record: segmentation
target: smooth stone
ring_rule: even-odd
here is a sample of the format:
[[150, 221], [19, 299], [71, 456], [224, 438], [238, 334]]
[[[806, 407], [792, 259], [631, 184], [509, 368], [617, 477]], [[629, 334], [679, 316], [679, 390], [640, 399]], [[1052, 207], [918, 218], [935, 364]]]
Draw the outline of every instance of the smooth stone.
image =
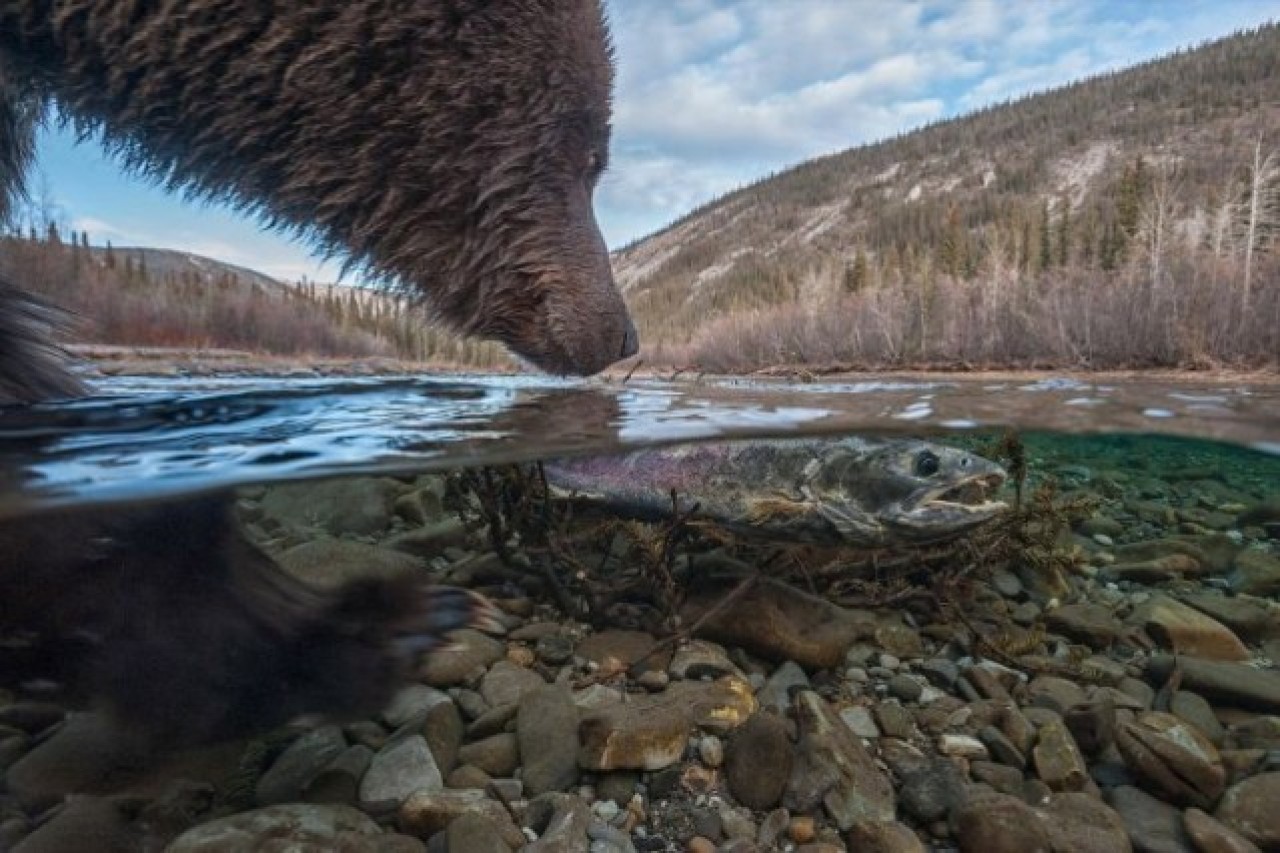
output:
[[486, 790], [493, 780], [491, 776], [479, 768], [464, 764], [456, 767], [446, 776], [445, 783], [448, 788], [455, 789], [475, 789]]
[[1193, 726], [1204, 735], [1216, 746], [1220, 746], [1226, 731], [1215, 715], [1211, 705], [1202, 697], [1195, 693], [1179, 689], [1170, 698], [1169, 709], [1172, 714]]
[[795, 758], [782, 803], [793, 813], [809, 813], [820, 805], [843, 832], [860, 820], [888, 821], [894, 819], [894, 798], [892, 784], [857, 737], [853, 734], [823, 698], [813, 691], [803, 691], [797, 695], [795, 705], [799, 735]]
[[1116, 721], [1116, 712], [1115, 703], [1109, 694], [1095, 694], [1095, 700], [1068, 708], [1063, 715], [1063, 721], [1076, 743], [1084, 754], [1094, 757], [1108, 748], [1114, 740]]
[[946, 658], [931, 658], [920, 663], [917, 669], [926, 679], [933, 686], [948, 692], [953, 691], [959, 678], [959, 668], [957, 664]]
[[1058, 793], [1050, 796], [1045, 804], [1034, 809], [1047, 832], [1052, 853], [1130, 853], [1132, 848], [1126, 825], [1119, 814], [1095, 796], [1083, 793]]
[[1280, 713], [1280, 672], [1269, 671], [1242, 664], [1204, 660], [1192, 657], [1163, 655], [1149, 659], [1145, 672], [1146, 678], [1154, 684], [1164, 684], [1176, 668], [1182, 672], [1181, 688], [1191, 690], [1214, 702], [1266, 713]]
[[899, 673], [888, 680], [888, 689], [890, 694], [903, 702], [911, 703], [917, 701], [921, 696], [923, 688], [919, 681], [908, 675]]
[[962, 853], [1050, 853], [1048, 833], [1030, 806], [1016, 797], [998, 794], [988, 794], [974, 797], [953, 811], [950, 818], [951, 830]]
[[375, 755], [361, 783], [359, 795], [361, 809], [370, 812], [380, 813], [397, 808], [415, 793], [440, 791], [444, 786], [442, 775], [436, 764], [425, 739], [419, 735], [413, 735], [389, 744]]
[[370, 748], [362, 744], [355, 744], [347, 748], [308, 782], [302, 792], [302, 797], [306, 802], [357, 805], [360, 784], [375, 754]]
[[898, 793], [898, 803], [906, 813], [922, 824], [927, 824], [946, 819], [953, 809], [964, 803], [968, 796], [965, 779], [955, 764], [947, 759], [932, 758], [922, 767], [903, 775], [901, 788]]
[[845, 835], [849, 849], [861, 853], [927, 853], [926, 848], [915, 833], [908, 827], [898, 821], [863, 821], [854, 824]]
[[405, 490], [402, 485], [388, 478], [372, 477], [351, 477], [294, 484], [275, 485], [268, 488], [260, 503], [263, 514], [289, 527], [307, 530], [321, 530], [335, 537], [347, 535], [368, 536], [380, 533], [390, 525], [395, 500]]
[[846, 650], [856, 641], [870, 636], [876, 630], [870, 615], [838, 606], [818, 596], [808, 594], [780, 581], [767, 579], [758, 582], [729, 608], [717, 610], [725, 591], [718, 588], [694, 591], [680, 611], [683, 624], [701, 624], [699, 635], [730, 646], [738, 646], [759, 657], [776, 662], [791, 660], [809, 670], [835, 668], [841, 666]]
[[676, 649], [667, 670], [672, 677], [688, 680], [714, 679], [727, 675], [734, 675], [741, 678], [745, 677], [739, 669], [729, 660], [723, 646], [703, 640], [693, 640]]
[[1023, 770], [1026, 766], [1026, 757], [1005, 735], [1002, 731], [994, 726], [988, 725], [979, 730], [978, 737], [985, 749], [996, 762]]
[[501, 660], [505, 653], [505, 644], [473, 629], [461, 629], [450, 634], [450, 644], [433, 652], [424, 658], [417, 670], [418, 677], [431, 686], [441, 688], [464, 684], [471, 676]]
[[506, 809], [497, 801], [488, 797], [481, 790], [467, 789], [463, 790], [443, 790], [432, 792], [420, 792], [409, 797], [397, 810], [397, 824], [400, 830], [423, 840], [428, 840], [434, 835], [445, 830], [452, 821], [464, 814], [475, 813], [487, 818], [501, 829], [503, 839], [509, 847], [520, 848], [527, 840], [520, 828], [515, 825]]
[[1144, 629], [1148, 635], [1164, 648], [1175, 653], [1216, 660], [1237, 661], [1250, 659], [1249, 651], [1229, 628], [1200, 611], [1167, 596], [1157, 595], [1137, 608], [1127, 621]]
[[653, 635], [644, 632], [610, 629], [592, 634], [581, 640], [576, 647], [576, 655], [597, 664], [606, 671], [626, 671], [642, 661], [641, 670], [666, 670], [672, 656], [672, 651], [649, 655], [657, 644]]
[[510, 777], [520, 765], [520, 755], [516, 733], [499, 733], [486, 738], [463, 745], [457, 753], [459, 762], [477, 767], [492, 777]]
[[1195, 808], [1189, 808], [1183, 812], [1184, 829], [1200, 853], [1260, 853], [1260, 848], [1255, 844], [1205, 812]]
[[1064, 605], [1045, 613], [1045, 625], [1050, 631], [1061, 634], [1071, 639], [1088, 645], [1095, 649], [1105, 649], [1114, 643], [1119, 637], [1123, 629], [1123, 625], [1110, 608], [1095, 603], [1073, 603]]
[[197, 826], [185, 832], [165, 848], [166, 853], [225, 853], [229, 851], [267, 850], [284, 838], [298, 850], [316, 850], [337, 849], [338, 839], [353, 836], [382, 837], [383, 830], [368, 817], [354, 808], [344, 805], [306, 804], [278, 804], [217, 819]]
[[881, 733], [868, 707], [855, 705], [841, 709], [839, 715], [841, 719], [856, 736], [863, 738], [872, 739], [880, 737]]
[[1041, 727], [1036, 745], [1032, 751], [1033, 760], [1037, 775], [1051, 790], [1058, 792], [1081, 791], [1090, 780], [1083, 756], [1067, 728], [1060, 720], [1055, 720]]
[[424, 737], [439, 769], [444, 773], [451, 771], [457, 764], [457, 757], [464, 738], [465, 728], [460, 710], [456, 704], [451, 701], [435, 705], [427, 712], [420, 730]]
[[147, 751], [141, 741], [123, 732], [103, 713], [80, 713], [70, 715], [64, 725], [12, 764], [5, 773], [5, 788], [29, 811], [39, 811], [55, 804], [68, 794], [96, 789], [114, 775], [124, 770], [141, 766], [147, 758]]
[[592, 822], [592, 814], [587, 804], [578, 797], [564, 794], [545, 794], [531, 802], [525, 817], [526, 823], [539, 837], [521, 848], [521, 853], [586, 853], [589, 849], [594, 853], [618, 853], [606, 847], [604, 851], [596, 851], [588, 835]]
[[1226, 774], [1220, 756], [1211, 742], [1195, 727], [1172, 715], [1159, 712], [1146, 712], [1132, 722], [1123, 724], [1117, 729], [1116, 744], [1126, 764], [1145, 787], [1173, 803], [1208, 808], [1215, 802], [1225, 786]]
[[1016, 795], [1023, 787], [1024, 779], [1023, 772], [1015, 767], [997, 763], [992, 761], [974, 760], [969, 764], [970, 774], [974, 780], [988, 785], [1000, 793]]
[[879, 730], [884, 736], [905, 739], [911, 738], [915, 731], [915, 723], [911, 712], [896, 703], [890, 702], [880, 702], [874, 708], [873, 714], [875, 722]]
[[385, 540], [386, 547], [419, 558], [428, 560], [437, 558], [449, 548], [463, 546], [467, 543], [468, 531], [459, 518], [446, 518], [399, 533]]
[[348, 745], [341, 728], [335, 725], [326, 725], [301, 735], [283, 752], [257, 782], [254, 795], [256, 803], [261, 806], [298, 801], [311, 780], [346, 750]]
[[770, 675], [757, 694], [757, 700], [761, 708], [772, 711], [785, 716], [791, 705], [791, 691], [800, 688], [809, 688], [810, 684], [808, 677], [802, 668], [793, 661], [788, 660], [779, 665]]
[[791, 772], [793, 760], [793, 748], [786, 724], [780, 716], [762, 711], [751, 716], [730, 738], [726, 747], [724, 772], [726, 785], [736, 801], [754, 810], [761, 811], [774, 808], [781, 801], [784, 789]]
[[1135, 853], [1196, 853], [1184, 829], [1179, 809], [1151, 796], [1139, 788], [1123, 786], [1111, 790], [1108, 795], [1109, 803], [1120, 815], [1128, 832]]
[[446, 843], [448, 853], [511, 853], [513, 848], [505, 841], [503, 827], [484, 815], [472, 812], [460, 815], [450, 823], [445, 831]]
[[674, 682], [661, 694], [629, 696], [628, 700], [585, 712], [578, 727], [578, 765], [584, 769], [597, 770], [639, 769], [658, 770], [675, 763], [683, 754], [691, 729], [699, 727], [721, 733], [735, 729], [755, 712], [757, 706], [748, 682], [730, 676], [711, 682]]
[[523, 768], [523, 778], [527, 792], [534, 797], [553, 791], [564, 791], [578, 782], [579, 772], [577, 763], [579, 711], [568, 691], [559, 685], [544, 685], [524, 695], [516, 715], [516, 731]]
[[882, 649], [900, 660], [905, 659], [916, 659], [922, 656], [924, 649], [922, 640], [918, 631], [908, 627], [896, 625], [883, 625], [876, 629], [873, 636], [875, 643]]
[[519, 702], [524, 695], [545, 686], [546, 682], [538, 673], [505, 660], [500, 660], [493, 664], [481, 680], [479, 691], [491, 708]]
[[1069, 708], [1087, 702], [1087, 696], [1081, 687], [1074, 682], [1060, 677], [1042, 675], [1033, 679], [1025, 688], [1025, 703], [1033, 707], [1048, 708], [1061, 715]]
[[1214, 813], [1216, 818], [1268, 853], [1280, 850], [1280, 772], [1267, 772], [1241, 781], [1226, 790]]
[[1180, 600], [1227, 626], [1240, 637], [1247, 640], [1261, 640], [1280, 635], [1280, 606], [1269, 600], [1245, 595], [1228, 596], [1208, 591], [1192, 591], [1179, 596]]
[[1231, 573], [1228, 577], [1228, 583], [1233, 591], [1238, 593], [1259, 596], [1274, 596], [1280, 593], [1280, 556], [1256, 549], [1247, 549], [1239, 553], [1234, 560]]
[[970, 735], [949, 732], [939, 735], [937, 744], [939, 752], [948, 756], [959, 758], [982, 760], [988, 759], [990, 755], [986, 746], [981, 739]]
[[381, 715], [383, 721], [392, 729], [397, 729], [426, 714], [436, 705], [451, 701], [447, 694], [428, 685], [415, 683], [407, 685], [398, 691]]
[[1101, 573], [1101, 577], [1110, 580], [1140, 583], [1153, 583], [1175, 579], [1183, 576], [1198, 575], [1204, 572], [1205, 566], [1192, 556], [1184, 554], [1171, 554], [1166, 556], [1146, 561], [1132, 562], [1117, 562], [1105, 568]]

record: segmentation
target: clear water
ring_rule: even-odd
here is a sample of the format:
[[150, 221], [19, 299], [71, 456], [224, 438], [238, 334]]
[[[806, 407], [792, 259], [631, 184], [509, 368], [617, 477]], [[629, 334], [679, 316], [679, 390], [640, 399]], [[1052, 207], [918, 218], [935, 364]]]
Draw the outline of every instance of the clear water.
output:
[[[1096, 501], [1104, 527], [1075, 528], [1071, 547], [1095, 553], [1188, 533], [1242, 550], [1280, 553], [1280, 384], [1133, 381], [1098, 383], [1053, 377], [1022, 381], [874, 379], [806, 384], [735, 380], [696, 382], [563, 382], [538, 377], [349, 379], [110, 379], [84, 400], [0, 412], [0, 714], [91, 707], [95, 683], [130, 723], [153, 714], [155, 730], [200, 742], [221, 738], [224, 719], [238, 719], [237, 734], [262, 734], [304, 711], [341, 709], [371, 666], [287, 642], [292, 626], [307, 625], [307, 637], [321, 636], [332, 612], [314, 605], [313, 587], [335, 588], [353, 566], [371, 576], [378, 562], [409, 560], [433, 582], [473, 585], [496, 599], [535, 602], [536, 618], [560, 619], [575, 600], [555, 584], [581, 591], [613, 571], [624, 580], [647, 572], [639, 545], [623, 551], [591, 529], [570, 544], [572, 561], [558, 562], [564, 542], [523, 563], [562, 577], [539, 587], [543, 574], [492, 560], [495, 543], [528, 542], [521, 527], [514, 536], [461, 535], [467, 509], [449, 503], [445, 472], [485, 465], [724, 437], [894, 433], [985, 451], [1008, 427], [1016, 429], [1026, 453], [1027, 490], [1052, 480], [1063, 499]], [[98, 773], [113, 781], [95, 792], [129, 792], [142, 768], [178, 756], [133, 755], [129, 736], [109, 727], [100, 736], [112, 749], [83, 750], [78, 739], [95, 715], [82, 714], [18, 737], [24, 763], [5, 777], [11, 791], [51, 791], [22, 805], [32, 816]], [[646, 596], [571, 618], [662, 633], [671, 625], [642, 619], [670, 612], [669, 588], [649, 583]], [[265, 769], [260, 742], [203, 771], [221, 810], [246, 809], [243, 768]], [[906, 551], [898, 555], [922, 584], [933, 570], [954, 571], [954, 552]], [[895, 565], [892, 546], [860, 563], [855, 554], [840, 571], [870, 569], [877, 584]], [[727, 548], [738, 566], [762, 553], [707, 537], [694, 548], [698, 557]], [[862, 588], [827, 574], [823, 594], [840, 603], [857, 602]], [[247, 551], [268, 555], [309, 590], [291, 598], [270, 561], [245, 559]], [[334, 646], [349, 652], [359, 645], [349, 630], [369, 627], [352, 617], [337, 623]], [[84, 772], [67, 782], [54, 758], [73, 747]], [[808, 585], [827, 566], [817, 559], [788, 569]], [[296, 681], [271, 674], [300, 668], [313, 677]], [[1228, 588], [1233, 580], [1220, 571], [1205, 582]], [[91, 680], [83, 693], [74, 667], [84, 665]]]
[[153, 499], [232, 486], [339, 475], [420, 473], [453, 468], [718, 437], [851, 432], [947, 435], [1010, 426], [1027, 433], [1165, 435], [1254, 451], [1264, 469], [1280, 454], [1280, 384], [1164, 382], [1141, 379], [1101, 383], [1052, 377], [1023, 381], [875, 379], [804, 384], [742, 380], [706, 382], [569, 382], [537, 377], [425, 377], [345, 380], [233, 378], [205, 379], [115, 379], [100, 383], [97, 396], [75, 402], [0, 411], [0, 516], [21, 515], [43, 507]]

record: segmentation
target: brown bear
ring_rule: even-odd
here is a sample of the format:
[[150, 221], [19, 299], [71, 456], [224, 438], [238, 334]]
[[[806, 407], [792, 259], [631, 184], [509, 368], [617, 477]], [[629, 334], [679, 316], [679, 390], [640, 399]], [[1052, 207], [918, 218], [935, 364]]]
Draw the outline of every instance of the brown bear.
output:
[[[544, 370], [563, 374], [591, 374], [637, 351], [636, 333], [611, 274], [608, 255], [593, 214], [591, 196], [608, 158], [613, 64], [600, 0], [413, 0], [392, 4], [361, 0], [269, 4], [250, 0], [129, 0], [15, 0], [0, 4], [0, 220], [23, 184], [39, 119], [51, 107], [85, 133], [101, 132], [105, 142], [131, 170], [193, 197], [226, 202], [280, 228], [304, 234], [422, 300], [446, 323], [467, 334], [497, 340]], [[60, 392], [54, 377], [40, 384], [22, 372], [51, 369], [50, 351], [31, 346], [30, 317], [41, 312], [8, 288], [0, 289], [0, 371], [0, 387], [15, 393]]]
[[[0, 221], [19, 195], [30, 163], [35, 127], [51, 108], [84, 133], [96, 133], [134, 171], [194, 197], [228, 202], [282, 229], [306, 234], [422, 300], [455, 329], [501, 342], [552, 373], [589, 374], [637, 351], [636, 335], [613, 279], [590, 199], [607, 159], [613, 62], [600, 0], [322, 0], [270, 3], [247, 0], [15, 0], [0, 4]], [[232, 518], [232, 496], [222, 494], [112, 511], [90, 508], [0, 521], [0, 631], [28, 630], [34, 669], [72, 660], [89, 688], [162, 743], [198, 741], [267, 726], [297, 712], [371, 713], [387, 698], [406, 662], [457, 625], [491, 623], [493, 615], [477, 597], [412, 580], [372, 581], [321, 594], [291, 580], [245, 539]], [[30, 401], [75, 393], [79, 388], [50, 337], [59, 314], [10, 283], [0, 282], [0, 401]]]

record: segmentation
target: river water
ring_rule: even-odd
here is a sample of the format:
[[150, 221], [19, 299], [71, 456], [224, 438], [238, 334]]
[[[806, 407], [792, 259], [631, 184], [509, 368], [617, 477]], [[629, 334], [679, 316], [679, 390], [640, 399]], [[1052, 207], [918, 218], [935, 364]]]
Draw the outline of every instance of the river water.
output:
[[1175, 436], [1206, 453], [1212, 444], [1254, 454], [1259, 466], [1273, 471], [1280, 448], [1280, 384], [1165, 382], [1142, 379], [1096, 382], [1067, 378], [1004, 381], [879, 379], [803, 384], [746, 380], [691, 382], [632, 381], [624, 385], [523, 376], [423, 377], [354, 380], [227, 378], [186, 380], [121, 378], [101, 382], [96, 396], [81, 401], [0, 412], [0, 516], [26, 513], [41, 507], [119, 501], [139, 501], [225, 487], [339, 475], [406, 474], [711, 438], [853, 432], [944, 436], [1012, 427], [1026, 434]]
[[[1176, 594], [1218, 615], [1244, 607], [1232, 653], [1247, 660], [1228, 681], [1272, 678], [1280, 646], [1272, 602], [1280, 591], [1280, 383], [1135, 380], [869, 378], [808, 383], [744, 380], [582, 382], [523, 376], [428, 376], [385, 378], [111, 378], [83, 400], [0, 411], [0, 851], [29, 833], [88, 832], [106, 849], [159, 850], [186, 828], [274, 802], [346, 803], [424, 840], [440, 829], [416, 812], [417, 792], [442, 788], [434, 753], [439, 732], [512, 741], [531, 718], [503, 684], [516, 677], [572, 695], [568, 727], [547, 741], [567, 748], [572, 786], [619, 780], [577, 770], [600, 765], [576, 716], [620, 686], [615, 711], [667, 683], [627, 681], [613, 658], [587, 652], [588, 640], [648, 637], [649, 655], [683, 626], [725, 646], [700, 665], [752, 672], [755, 689], [799, 664], [841, 712], [878, 708], [897, 665], [913, 673], [926, 652], [954, 670], [990, 654], [1027, 672], [1111, 673], [1142, 699], [1141, 661], [1165, 649], [1129, 639], [1145, 608]], [[727, 526], [592, 519], [536, 494], [536, 468], [512, 463], [706, 440], [814, 436], [922, 438], [1006, 465], [1010, 476], [1000, 495], [945, 493], [943, 502], [1002, 499], [1006, 514], [945, 543], [883, 540], [863, 549], [755, 540]], [[652, 810], [635, 850], [681, 850], [719, 760], [686, 756], [687, 731], [679, 728], [665, 764], [642, 756], [618, 767], [682, 767], [691, 787], [658, 797], [658, 774], [644, 774]], [[505, 626], [525, 631], [505, 644], [475, 631], [449, 653], [484, 657], [451, 674], [431, 669], [430, 642], [459, 621], [459, 599], [430, 599], [432, 583], [477, 590], [503, 607]], [[746, 469], [702, 500], [777, 510], [777, 480]], [[1106, 637], [1083, 636], [1049, 622], [1064, 603], [1086, 602]], [[121, 827], [114, 805], [89, 831], [74, 822], [99, 799], [71, 795], [122, 794], [137, 817]], [[260, 830], [270, 846], [296, 836], [330, 849], [332, 838], [305, 834], [288, 819]], [[714, 688], [689, 667], [659, 697]], [[874, 648], [830, 626], [875, 619]], [[1251, 738], [1255, 719], [1228, 706], [1219, 716]], [[648, 724], [643, 713], [618, 724], [620, 742], [648, 742], [628, 729]], [[1265, 685], [1249, 700], [1280, 711], [1280, 695]], [[424, 680], [389, 699], [409, 666]], [[951, 451], [913, 452], [908, 458], [943, 465]], [[349, 810], [340, 815], [376, 834], [379, 826]], [[491, 772], [528, 779], [532, 770], [504, 765]], [[223, 743], [196, 761], [186, 746]], [[1246, 770], [1274, 767], [1275, 747]], [[453, 729], [431, 708], [449, 705]]]

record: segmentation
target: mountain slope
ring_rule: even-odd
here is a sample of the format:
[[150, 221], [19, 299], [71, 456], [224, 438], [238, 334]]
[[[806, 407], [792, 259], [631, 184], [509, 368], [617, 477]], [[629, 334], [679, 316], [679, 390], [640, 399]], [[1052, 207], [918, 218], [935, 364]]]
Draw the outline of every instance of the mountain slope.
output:
[[[1212, 246], [1219, 258], [1241, 258], [1239, 211], [1258, 141], [1261, 156], [1280, 146], [1280, 26], [1271, 25], [1159, 60], [940, 123], [893, 139], [811, 161], [726, 195], [689, 214], [667, 228], [615, 253], [615, 271], [653, 357], [700, 350], [713, 326], [737, 318], [832, 303], [852, 293], [986, 281], [1011, 269], [1020, 281], [1083, 274], [1112, 280], [1143, 260], [1144, 225], [1156, 206], [1166, 218], [1155, 231], [1161, 262], [1181, 251]], [[1255, 268], [1272, 250], [1279, 212], [1271, 212], [1270, 231], [1250, 237]], [[1177, 275], [1171, 262], [1159, 275]]]

